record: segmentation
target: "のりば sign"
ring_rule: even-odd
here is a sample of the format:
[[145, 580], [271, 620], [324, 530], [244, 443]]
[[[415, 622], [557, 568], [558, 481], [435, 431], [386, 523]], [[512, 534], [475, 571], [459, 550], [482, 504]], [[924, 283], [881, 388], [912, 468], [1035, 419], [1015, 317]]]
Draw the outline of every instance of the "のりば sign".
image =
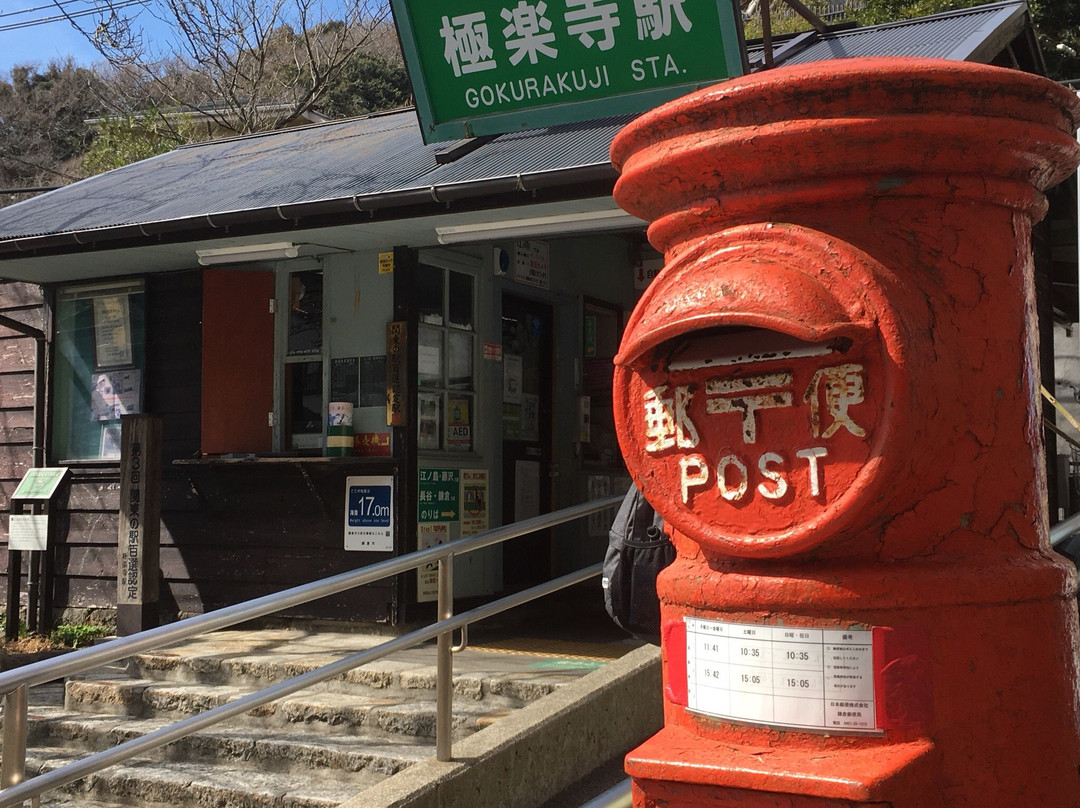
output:
[[731, 0], [461, 0], [452, 4], [430, 0], [390, 0], [411, 76], [425, 142], [499, 133], [643, 111], [692, 90], [742, 73], [742, 48]]

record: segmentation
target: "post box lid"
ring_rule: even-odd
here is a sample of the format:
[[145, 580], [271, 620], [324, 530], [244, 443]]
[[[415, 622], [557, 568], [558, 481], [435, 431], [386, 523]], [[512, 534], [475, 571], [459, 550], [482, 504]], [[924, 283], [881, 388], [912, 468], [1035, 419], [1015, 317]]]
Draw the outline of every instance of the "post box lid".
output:
[[822, 261], [823, 256], [807, 256], [781, 242], [752, 239], [720, 250], [713, 256], [696, 256], [665, 268], [650, 285], [630, 320], [614, 363], [629, 366], [646, 359], [646, 354], [671, 339], [712, 328], [738, 326], [758, 328], [788, 335], [809, 344], [871, 336], [873, 324], [858, 298], [841, 299], [821, 281], [820, 276], [806, 269], [829, 264], [835, 273], [835, 261]]

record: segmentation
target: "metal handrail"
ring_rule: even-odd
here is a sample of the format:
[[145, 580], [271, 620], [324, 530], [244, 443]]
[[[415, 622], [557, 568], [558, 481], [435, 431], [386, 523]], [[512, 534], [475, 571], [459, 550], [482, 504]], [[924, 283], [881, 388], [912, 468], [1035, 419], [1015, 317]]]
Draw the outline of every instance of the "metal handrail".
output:
[[[618, 494], [490, 530], [373, 565], [204, 614], [0, 674], [0, 693], [4, 694], [2, 762], [0, 766], [0, 808], [15, 805], [134, 756], [175, 741], [211, 725], [403, 649], [437, 638], [436, 757], [449, 761], [452, 699], [451, 635], [455, 630], [600, 574], [600, 563], [452, 617], [452, 557], [576, 519], [619, 505], [623, 497]], [[27, 688], [98, 667], [142, 652], [227, 627], [433, 563], [439, 562], [438, 622], [249, 695], [24, 782], [26, 744]]]
[[1051, 545], [1057, 547], [1072, 535], [1080, 531], [1080, 513], [1071, 516], [1054, 525], [1050, 530], [1049, 536]]

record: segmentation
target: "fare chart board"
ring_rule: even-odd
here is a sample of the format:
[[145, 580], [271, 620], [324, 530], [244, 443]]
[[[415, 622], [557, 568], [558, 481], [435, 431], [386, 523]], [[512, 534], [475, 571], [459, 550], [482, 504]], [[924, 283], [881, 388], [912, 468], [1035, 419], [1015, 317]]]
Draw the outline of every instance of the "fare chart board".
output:
[[687, 630], [687, 673], [689, 709], [713, 717], [777, 727], [860, 734], [879, 734], [875, 710], [872, 631], [736, 623], [687, 617], [685, 621]]

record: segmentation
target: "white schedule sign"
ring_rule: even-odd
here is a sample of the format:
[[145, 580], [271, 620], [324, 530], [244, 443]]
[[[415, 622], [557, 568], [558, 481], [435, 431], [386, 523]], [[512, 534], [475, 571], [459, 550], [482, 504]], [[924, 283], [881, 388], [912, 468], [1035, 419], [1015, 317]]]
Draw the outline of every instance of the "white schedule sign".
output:
[[685, 621], [687, 630], [687, 668], [689, 709], [709, 716], [771, 726], [851, 733], [877, 734], [874, 695], [872, 631], [868, 630], [839, 630], [733, 623], [687, 617]]

